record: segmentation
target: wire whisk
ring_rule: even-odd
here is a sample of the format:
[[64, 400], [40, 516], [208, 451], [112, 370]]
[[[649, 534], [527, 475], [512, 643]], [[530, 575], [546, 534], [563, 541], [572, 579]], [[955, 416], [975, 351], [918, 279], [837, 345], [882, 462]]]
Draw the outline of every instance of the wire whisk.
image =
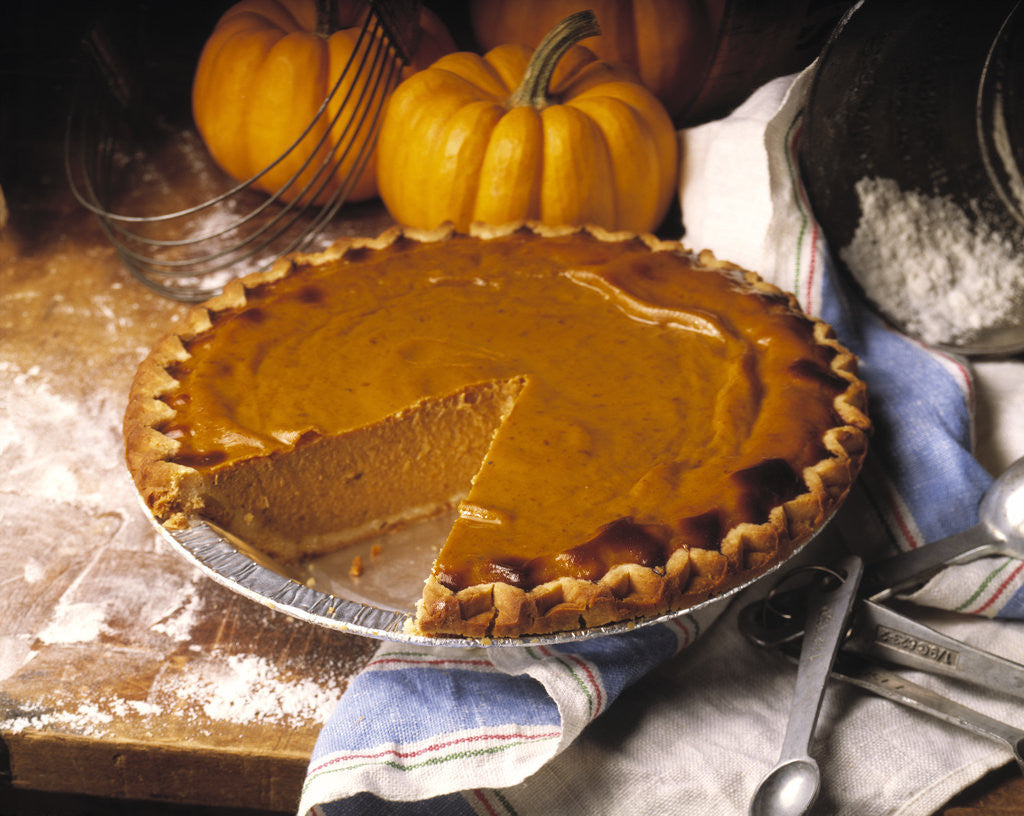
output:
[[[94, 214], [132, 276], [158, 293], [180, 301], [199, 302], [217, 293], [230, 278], [267, 267], [274, 259], [289, 252], [314, 249], [325, 226], [335, 218], [371, 156], [386, 101], [417, 44], [419, 4], [416, 0], [371, 0], [352, 55], [311, 122], [283, 155], [251, 178], [236, 183], [214, 164], [191, 122], [175, 124], [148, 103], [150, 98], [125, 66], [109, 33], [95, 27], [85, 41], [97, 71], [82, 87], [69, 115], [65, 143], [65, 168], [71, 189], [78, 201]], [[271, 169], [290, 159], [298, 164], [282, 188], [268, 194], [254, 187]], [[314, 150], [304, 141], [316, 130], [322, 133]]]

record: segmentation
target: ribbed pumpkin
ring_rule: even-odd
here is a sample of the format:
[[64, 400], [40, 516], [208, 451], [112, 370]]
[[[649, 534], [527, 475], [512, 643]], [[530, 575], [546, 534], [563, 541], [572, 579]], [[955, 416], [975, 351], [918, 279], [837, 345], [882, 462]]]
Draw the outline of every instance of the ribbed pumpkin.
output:
[[[401, 77], [397, 75], [390, 84], [367, 85], [367, 70], [344, 72], [351, 57], [371, 59], [379, 46], [379, 38], [359, 37], [368, 7], [357, 0], [243, 0], [224, 12], [202, 50], [193, 84], [193, 115], [198, 131], [215, 161], [231, 176], [243, 182], [267, 169], [253, 184], [269, 194], [283, 189], [282, 200], [308, 199], [312, 193], [320, 203], [330, 196], [372, 148], [370, 116], [362, 112], [375, 110]], [[404, 77], [456, 48], [446, 28], [435, 15], [424, 9], [420, 15], [421, 36], [411, 65], [402, 70]], [[345, 198], [359, 201], [377, 195], [372, 152], [359, 178]], [[340, 161], [333, 173], [316, 174], [324, 161]], [[342, 82], [324, 114], [319, 111], [340, 77]], [[397, 67], [397, 56], [384, 58]], [[363, 93], [366, 103], [354, 103]], [[307, 182], [312, 184], [308, 193], [302, 192]], [[331, 156], [334, 145], [343, 146]]]
[[470, 10], [473, 33], [484, 50], [506, 43], [520, 43], [534, 48], [557, 21], [578, 10], [591, 9], [601, 22], [602, 34], [586, 44], [603, 60], [625, 63], [637, 71], [643, 82], [664, 104], [671, 117], [680, 117], [696, 97], [704, 82], [716, 41], [716, 34], [727, 4], [722, 0], [471, 0]]
[[381, 197], [394, 219], [408, 226], [431, 229], [449, 220], [461, 231], [476, 221], [499, 224], [528, 219], [548, 224], [595, 224], [611, 230], [652, 231], [662, 222], [675, 191], [679, 142], [665, 109], [629, 69], [599, 61], [592, 52], [575, 42], [599, 30], [592, 14], [582, 11], [557, 25], [535, 52], [524, 46], [502, 45], [482, 56], [468, 52], [451, 53], [403, 82], [391, 96], [378, 140], [378, 184]]

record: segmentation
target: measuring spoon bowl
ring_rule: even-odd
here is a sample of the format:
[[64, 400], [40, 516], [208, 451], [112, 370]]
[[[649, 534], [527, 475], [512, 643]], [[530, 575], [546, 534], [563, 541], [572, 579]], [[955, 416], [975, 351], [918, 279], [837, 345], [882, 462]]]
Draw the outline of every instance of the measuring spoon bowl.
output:
[[817, 798], [820, 788], [820, 770], [814, 758], [807, 756], [794, 759], [778, 766], [767, 776], [763, 779], [755, 792], [750, 809], [751, 816], [801, 816], [808, 811]]
[[992, 484], [982, 498], [979, 508], [980, 523], [987, 526], [994, 538], [1001, 539], [1010, 552], [1024, 556], [1024, 456], [1009, 466]]

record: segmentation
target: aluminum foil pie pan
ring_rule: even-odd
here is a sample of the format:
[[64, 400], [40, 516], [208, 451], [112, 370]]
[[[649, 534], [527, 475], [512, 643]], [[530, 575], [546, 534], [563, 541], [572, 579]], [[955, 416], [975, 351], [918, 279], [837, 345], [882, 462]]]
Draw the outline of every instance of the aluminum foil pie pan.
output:
[[[703, 602], [655, 617], [557, 633], [509, 638], [429, 637], [409, 633], [405, 629], [441, 541], [451, 525], [452, 515], [439, 516], [299, 565], [283, 565], [202, 519], [194, 520], [187, 530], [167, 530], [144, 508], [163, 539], [214, 581], [268, 608], [317, 626], [380, 640], [448, 647], [555, 645], [632, 631], [638, 628], [667, 621], [721, 604], [780, 569], [806, 547], [809, 541], [766, 571]], [[351, 566], [357, 555], [365, 565], [361, 575], [351, 575]]]

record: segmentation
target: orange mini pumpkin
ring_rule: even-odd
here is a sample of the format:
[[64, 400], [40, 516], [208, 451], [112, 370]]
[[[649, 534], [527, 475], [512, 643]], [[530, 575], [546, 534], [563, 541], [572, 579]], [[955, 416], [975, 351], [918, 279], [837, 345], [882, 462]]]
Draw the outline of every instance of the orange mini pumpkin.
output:
[[599, 61], [592, 52], [575, 42], [599, 30], [591, 12], [580, 12], [557, 25], [535, 52], [524, 46], [503, 45], [482, 56], [467, 52], [451, 53], [403, 82], [391, 96], [378, 140], [378, 187], [384, 203], [395, 220], [412, 227], [433, 228], [449, 220], [461, 231], [475, 221], [497, 224], [529, 219], [548, 224], [595, 224], [611, 230], [653, 231], [664, 218], [676, 187], [679, 142], [665, 108], [628, 68]]
[[[411, 64], [398, 75], [399, 61], [392, 51], [386, 55], [390, 83], [367, 82], [368, 69], [344, 71], [350, 58], [372, 60], [379, 51], [381, 38], [359, 37], [367, 12], [366, 3], [355, 0], [243, 0], [224, 12], [202, 50], [193, 84], [193, 115], [198, 131], [215, 161], [230, 175], [241, 182], [262, 173], [252, 184], [267, 193], [280, 191], [283, 201], [314, 198], [322, 204], [365, 161], [360, 177], [346, 193], [347, 200], [362, 200], [376, 195], [372, 133], [372, 112], [379, 108], [399, 80], [456, 48], [446, 28], [435, 15], [423, 8], [419, 20], [421, 35]], [[339, 79], [341, 84], [322, 113], [321, 108]], [[328, 172], [318, 172], [325, 163], [339, 165]]]

